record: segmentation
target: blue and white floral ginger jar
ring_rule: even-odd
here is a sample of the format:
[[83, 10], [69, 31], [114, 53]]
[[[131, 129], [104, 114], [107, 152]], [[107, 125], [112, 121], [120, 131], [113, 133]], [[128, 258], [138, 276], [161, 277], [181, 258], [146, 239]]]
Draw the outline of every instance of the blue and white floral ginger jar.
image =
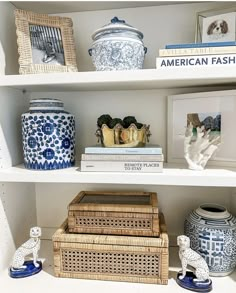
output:
[[27, 169], [48, 170], [60, 169], [70, 167], [75, 164], [75, 120], [74, 116], [64, 110], [63, 104], [60, 100], [54, 99], [34, 99], [30, 101], [29, 112], [22, 114], [22, 132], [23, 142], [24, 164]]
[[145, 55], [147, 50], [143, 43], [143, 33], [137, 29], [127, 24], [124, 20], [120, 20], [118, 17], [114, 17], [110, 23], [95, 31], [92, 36], [93, 42], [91, 49], [88, 50], [91, 57], [94, 65], [97, 71], [112, 70], [123, 70], [142, 69]]
[[228, 212], [225, 207], [215, 204], [203, 204], [195, 210], [190, 213], [185, 222], [184, 232], [190, 239], [192, 249], [200, 253], [206, 261], [209, 267], [210, 275], [213, 276], [226, 276], [234, 271], [236, 264], [236, 218]]

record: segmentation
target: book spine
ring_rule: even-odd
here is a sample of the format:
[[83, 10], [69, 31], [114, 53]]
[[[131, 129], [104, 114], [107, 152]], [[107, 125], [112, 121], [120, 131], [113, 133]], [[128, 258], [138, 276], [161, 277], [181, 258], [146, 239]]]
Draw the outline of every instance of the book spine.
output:
[[236, 64], [236, 54], [229, 54], [227, 55], [206, 55], [190, 56], [168, 57], [157, 57], [156, 60], [156, 68], [164, 68], [183, 67], [185, 68], [190, 67], [204, 67], [215, 66], [215, 67], [224, 65], [225, 66], [235, 66]]
[[177, 56], [203, 55], [218, 54], [232, 54], [236, 53], [236, 46], [229, 46], [227, 47], [215, 47], [195, 48], [189, 48], [169, 49], [160, 49], [159, 51], [159, 55], [160, 57]]
[[139, 161], [139, 162], [117, 161], [81, 161], [81, 171], [88, 172], [86, 171], [97, 172], [128, 172], [141, 172], [139, 173], [145, 172], [143, 173], [150, 172], [162, 172], [163, 168], [163, 162], [155, 162], [157, 161], [145, 162]]
[[231, 46], [235, 46], [236, 44], [236, 42], [234, 41], [230, 41], [228, 42], [218, 42], [200, 43], [195, 43], [177, 44], [173, 44], [167, 45], [166, 44], [165, 49], [169, 49], [186, 48], [192, 48], [209, 47], [218, 47]]
[[81, 160], [88, 161], [132, 161], [162, 161], [164, 160], [164, 156], [162, 155], [148, 155], [130, 154], [132, 155], [126, 154], [82, 154], [81, 156]]
[[88, 154], [154, 154], [161, 155], [162, 153], [162, 148], [157, 147], [153, 147], [133, 148], [115, 148], [101, 147], [95, 148], [97, 147], [86, 147], [85, 149], [85, 153]]

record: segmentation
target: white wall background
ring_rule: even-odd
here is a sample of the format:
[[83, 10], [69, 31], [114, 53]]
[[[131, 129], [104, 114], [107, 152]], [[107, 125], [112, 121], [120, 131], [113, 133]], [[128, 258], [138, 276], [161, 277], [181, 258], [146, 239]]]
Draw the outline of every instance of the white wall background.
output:
[[[206, 3], [202, 2], [193, 4], [169, 5], [148, 7], [144, 7], [91, 11], [57, 14], [56, 15], [71, 17], [73, 21], [74, 36], [76, 44], [77, 58], [77, 63], [80, 71], [87, 71], [94, 70], [88, 50], [91, 46], [92, 42], [91, 36], [94, 31], [108, 23], [115, 15], [124, 20], [129, 24], [140, 30], [144, 35], [144, 43], [148, 50], [143, 68], [155, 68], [155, 59], [158, 53], [158, 48], [163, 48], [167, 44], [190, 42], [194, 42], [195, 34], [196, 12], [218, 7], [232, 6], [232, 2], [223, 1], [219, 2]], [[0, 74], [18, 74], [18, 56], [17, 43], [14, 13], [14, 9], [17, 8], [17, 1], [13, 2], [16, 6], [7, 1], [0, 1], [0, 9], [1, 13], [0, 24]], [[55, 2], [55, 11], [56, 9], [56, 0]], [[154, 3], [159, 1], [153, 1]]]
[[201, 3], [193, 4], [171, 5], [147, 7], [143, 7], [123, 9], [118, 9], [98, 11], [92, 11], [64, 14], [60, 14], [72, 18], [74, 26], [74, 35], [76, 43], [77, 55], [77, 63], [80, 71], [87, 71], [94, 70], [88, 51], [92, 43], [91, 35], [99, 28], [109, 23], [111, 19], [115, 16], [126, 21], [129, 24], [140, 30], [144, 35], [143, 43], [148, 49], [144, 64], [144, 68], [155, 68], [155, 58], [157, 57], [159, 48], [163, 48], [167, 44], [183, 43], [194, 42], [195, 38], [195, 33], [196, 13], [210, 8], [225, 5], [223, 2], [219, 3]]

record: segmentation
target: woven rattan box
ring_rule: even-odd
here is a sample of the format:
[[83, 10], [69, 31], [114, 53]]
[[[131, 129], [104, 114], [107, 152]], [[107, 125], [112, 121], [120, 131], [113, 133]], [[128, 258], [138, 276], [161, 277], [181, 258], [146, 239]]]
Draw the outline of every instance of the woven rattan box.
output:
[[62, 277], [88, 279], [103, 280], [122, 281], [159, 284], [168, 284], [168, 260], [169, 256], [168, 249], [168, 237], [163, 215], [160, 213], [160, 237], [119, 236], [111, 235], [79, 234], [68, 233], [68, 224], [66, 220], [63, 224], [53, 236], [54, 262], [55, 277]]
[[149, 236], [159, 236], [160, 232], [157, 202], [157, 194], [152, 192], [108, 192], [86, 191], [81, 191], [69, 205], [68, 208], [68, 220], [69, 232], [74, 233], [90, 233], [101, 234], [124, 235]]

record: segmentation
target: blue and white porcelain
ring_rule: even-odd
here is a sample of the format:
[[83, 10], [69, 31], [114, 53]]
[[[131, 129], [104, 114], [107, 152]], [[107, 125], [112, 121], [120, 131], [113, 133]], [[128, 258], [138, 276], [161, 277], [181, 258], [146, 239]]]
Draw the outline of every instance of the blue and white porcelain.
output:
[[23, 142], [24, 164], [27, 169], [48, 170], [60, 169], [74, 166], [75, 160], [75, 119], [73, 115], [65, 111], [62, 102], [56, 99], [35, 99], [30, 101], [30, 105], [29, 112], [22, 114], [22, 134]]
[[41, 261], [37, 261], [38, 265], [39, 266], [35, 266], [32, 260], [27, 260], [29, 261], [25, 261], [24, 264], [25, 268], [24, 269], [20, 269], [16, 270], [12, 268], [9, 269], [9, 274], [11, 278], [23, 278], [28, 277], [34, 275], [38, 273], [42, 270], [42, 263]]
[[89, 51], [89, 53], [92, 58], [93, 63], [97, 71], [112, 70], [121, 70], [142, 69], [145, 55], [148, 49], [144, 45], [142, 39], [143, 39], [143, 35], [140, 31], [133, 27], [125, 23], [125, 21], [117, 18], [119, 17], [114, 17], [110, 23], [95, 31], [92, 36], [93, 41], [92, 47]]
[[191, 239], [191, 248], [201, 254], [208, 264], [211, 277], [212, 276], [225, 276], [230, 274], [235, 269], [236, 263], [236, 218], [228, 212], [226, 208], [222, 206], [214, 204], [203, 204], [195, 210], [191, 212], [185, 221], [185, 234]]
[[181, 273], [180, 271], [177, 275], [176, 281], [178, 285], [188, 290], [196, 292], [208, 292], [212, 291], [212, 282], [211, 280], [207, 280], [204, 282], [196, 282], [193, 280], [197, 278], [196, 277], [194, 273], [190, 271], [188, 271], [187, 270], [186, 275], [183, 279], [179, 278], [181, 277]]

